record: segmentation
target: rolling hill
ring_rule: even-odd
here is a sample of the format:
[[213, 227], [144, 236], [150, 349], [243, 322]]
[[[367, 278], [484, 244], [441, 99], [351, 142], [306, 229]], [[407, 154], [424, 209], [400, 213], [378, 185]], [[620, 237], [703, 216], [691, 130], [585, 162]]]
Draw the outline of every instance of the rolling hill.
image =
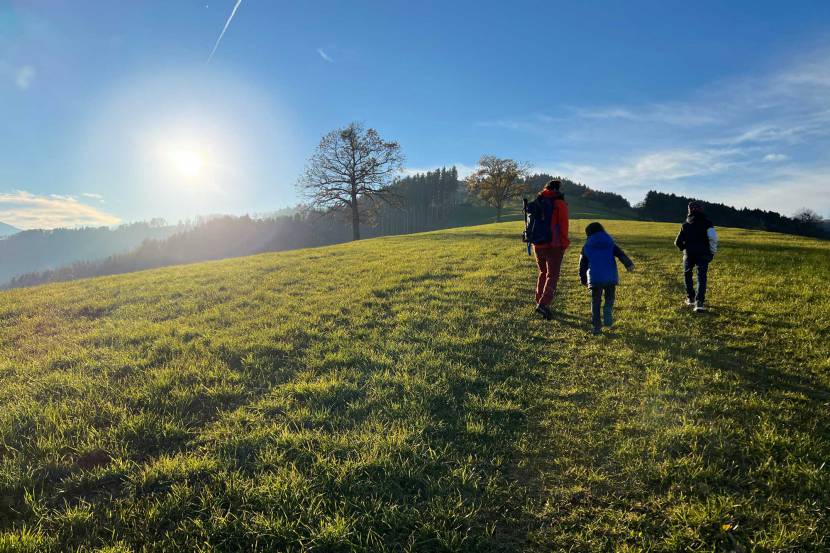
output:
[[723, 228], [721, 250], [710, 271], [712, 312], [696, 316], [684, 308], [674, 224], [612, 221], [605, 225], [637, 265], [637, 273], [621, 275], [616, 327], [597, 338], [589, 334], [587, 293], [578, 285], [576, 266], [584, 221], [573, 221], [575, 242], [565, 261], [556, 318], [548, 323], [530, 315], [535, 266], [519, 240], [520, 222], [508, 222], [146, 271], [0, 292], [0, 551], [470, 551], [643, 550], [826, 551], [830, 544], [830, 416], [830, 288], [830, 244], [807, 238]]
[[0, 237], [8, 236], [16, 233], [21, 230], [17, 228], [2, 222], [0, 222]]

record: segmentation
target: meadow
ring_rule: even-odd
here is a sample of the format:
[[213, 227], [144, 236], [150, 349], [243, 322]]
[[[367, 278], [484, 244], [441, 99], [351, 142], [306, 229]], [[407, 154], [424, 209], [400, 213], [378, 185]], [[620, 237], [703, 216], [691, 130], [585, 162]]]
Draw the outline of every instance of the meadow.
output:
[[0, 292], [0, 551], [608, 551], [828, 551], [830, 539], [830, 242], [752, 231], [721, 229], [721, 250], [710, 270], [710, 312], [697, 315], [684, 308], [679, 255], [672, 243], [678, 225], [611, 220], [605, 225], [637, 265], [637, 272], [620, 276], [616, 327], [598, 337], [590, 336], [588, 293], [578, 285], [577, 264], [585, 221], [572, 221], [574, 244], [566, 256], [553, 322], [532, 315], [535, 265], [518, 238], [521, 223], [516, 221], [169, 268]]

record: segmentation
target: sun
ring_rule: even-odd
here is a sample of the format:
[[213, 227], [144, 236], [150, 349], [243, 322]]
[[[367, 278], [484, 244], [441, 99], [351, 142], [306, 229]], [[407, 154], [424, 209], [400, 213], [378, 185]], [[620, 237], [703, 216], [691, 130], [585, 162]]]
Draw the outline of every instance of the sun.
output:
[[170, 160], [175, 170], [181, 175], [186, 178], [191, 179], [199, 177], [203, 172], [206, 164], [204, 155], [196, 150], [184, 148], [174, 148], [170, 153]]

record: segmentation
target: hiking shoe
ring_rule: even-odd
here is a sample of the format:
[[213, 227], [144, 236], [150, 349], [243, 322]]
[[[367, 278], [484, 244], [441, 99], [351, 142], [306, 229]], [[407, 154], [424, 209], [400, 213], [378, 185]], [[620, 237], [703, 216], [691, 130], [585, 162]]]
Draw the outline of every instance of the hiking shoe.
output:
[[552, 313], [548, 306], [541, 304], [537, 304], [536, 309], [535, 307], [535, 312], [542, 316], [543, 319], [548, 320], [552, 320]]
[[592, 329], [592, 334], [595, 335], [601, 335], [602, 333], [602, 332], [601, 328], [598, 328], [596, 327]]
[[699, 313], [707, 311], [707, 309], [704, 303], [697, 303], [694, 308], [694, 312]]
[[688, 298], [685, 301], [685, 306], [688, 307], [695, 308], [696, 306], [696, 301]]

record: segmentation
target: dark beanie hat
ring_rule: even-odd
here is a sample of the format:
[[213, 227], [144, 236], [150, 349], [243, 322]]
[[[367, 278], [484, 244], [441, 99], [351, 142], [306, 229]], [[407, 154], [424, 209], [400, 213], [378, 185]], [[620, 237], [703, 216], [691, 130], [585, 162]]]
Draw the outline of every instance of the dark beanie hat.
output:
[[590, 236], [599, 232], [605, 231], [603, 227], [599, 222], [593, 222], [586, 226], [585, 231], [587, 236]]
[[690, 214], [703, 211], [703, 207], [701, 203], [697, 201], [690, 201], [688, 204], [688, 213]]

